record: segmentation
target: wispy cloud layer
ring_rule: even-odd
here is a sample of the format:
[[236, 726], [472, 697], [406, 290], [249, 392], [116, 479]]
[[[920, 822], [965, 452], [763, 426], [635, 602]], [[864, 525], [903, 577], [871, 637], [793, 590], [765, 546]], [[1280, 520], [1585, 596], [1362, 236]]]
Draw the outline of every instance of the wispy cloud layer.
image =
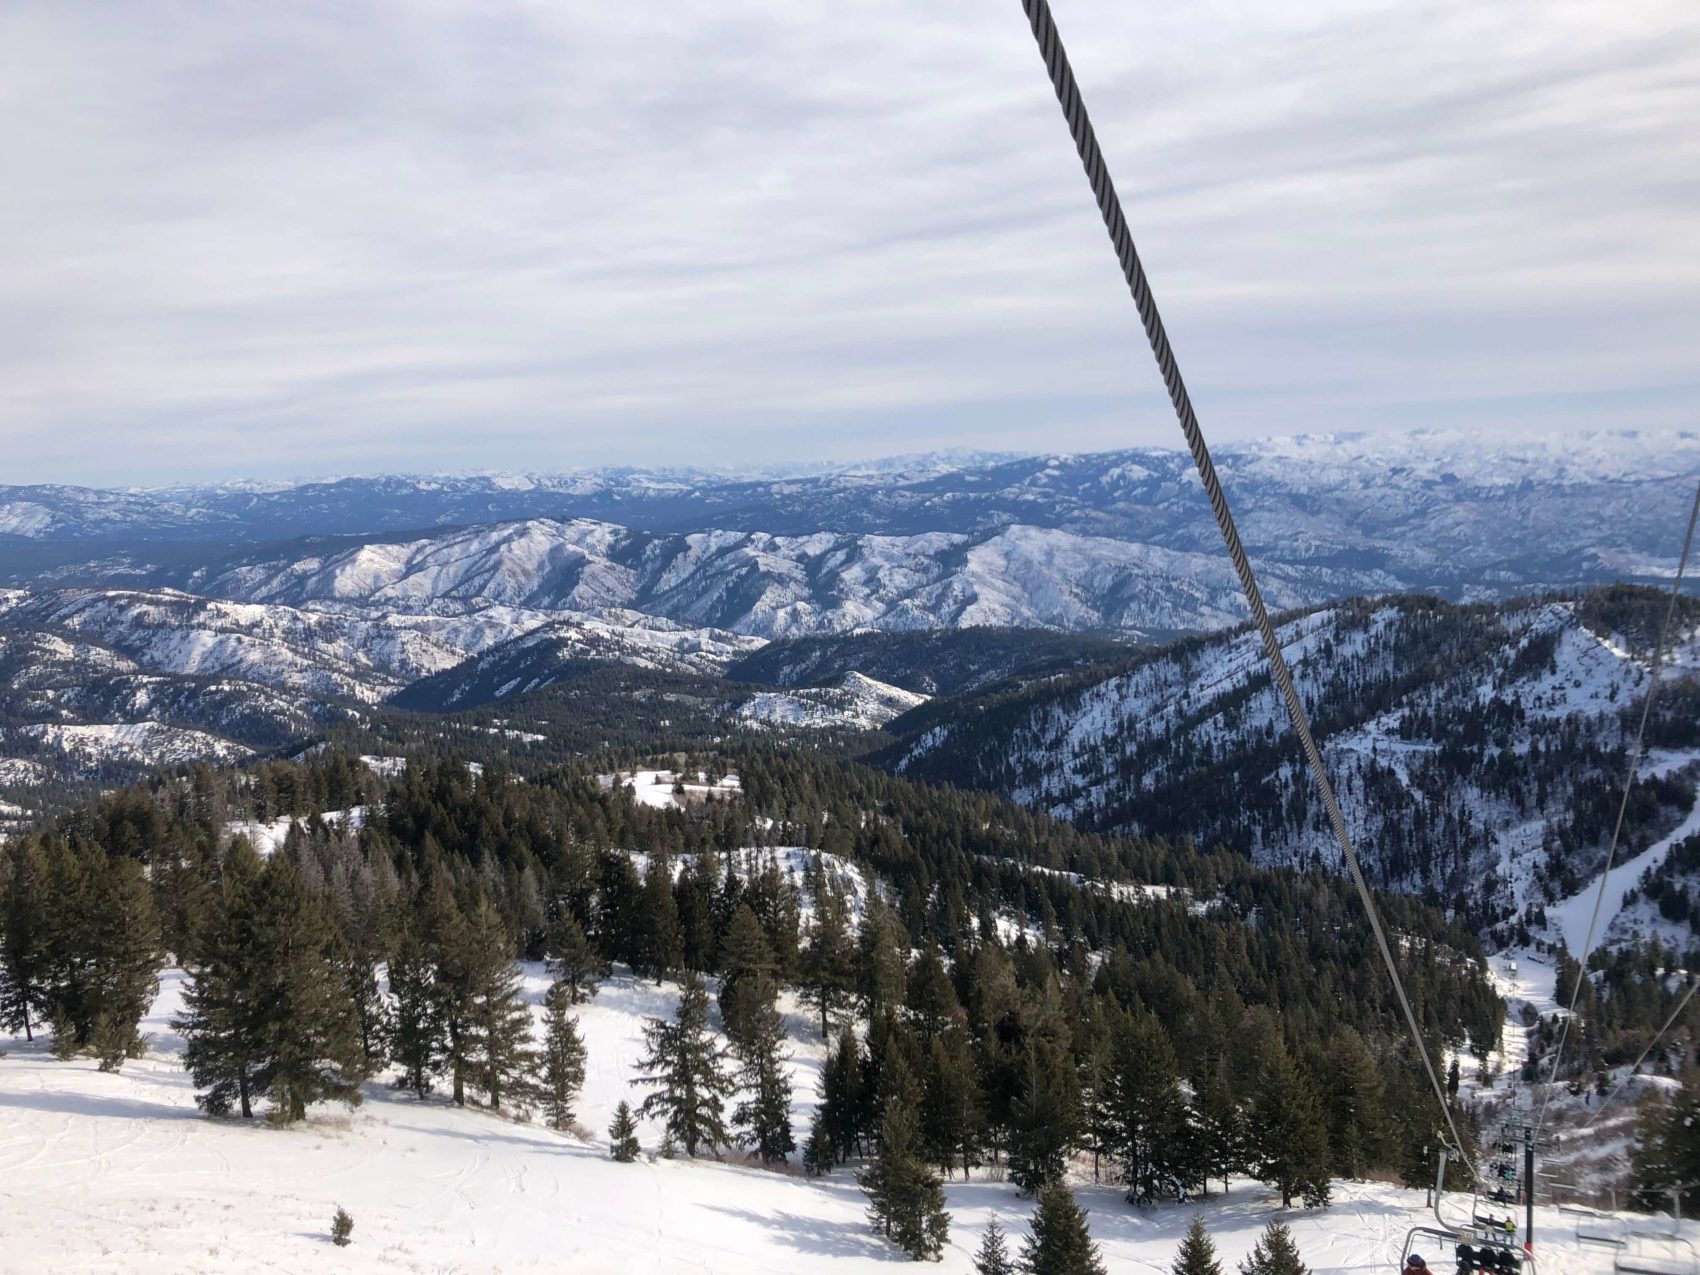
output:
[[[854, 456], [946, 445], [1080, 449], [1169, 440], [1174, 427], [1015, 1], [598, 5], [462, 0], [285, 4], [57, 1], [0, 7], [0, 481], [144, 482], [215, 475]], [[1057, 10], [1194, 391], [1213, 435], [1462, 424], [1487, 428], [1694, 425], [1700, 406], [1700, 10], [1690, 3], [1154, 5], [1057, 0]]]

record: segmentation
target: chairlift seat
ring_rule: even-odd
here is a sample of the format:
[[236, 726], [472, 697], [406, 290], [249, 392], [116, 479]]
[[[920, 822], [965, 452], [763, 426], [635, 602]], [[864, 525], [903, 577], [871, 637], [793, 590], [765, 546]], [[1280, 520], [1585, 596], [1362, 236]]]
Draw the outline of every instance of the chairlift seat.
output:
[[1614, 1266], [1617, 1275], [1695, 1275], [1695, 1265], [1693, 1260], [1670, 1255], [1659, 1255], [1624, 1251], [1619, 1253]]

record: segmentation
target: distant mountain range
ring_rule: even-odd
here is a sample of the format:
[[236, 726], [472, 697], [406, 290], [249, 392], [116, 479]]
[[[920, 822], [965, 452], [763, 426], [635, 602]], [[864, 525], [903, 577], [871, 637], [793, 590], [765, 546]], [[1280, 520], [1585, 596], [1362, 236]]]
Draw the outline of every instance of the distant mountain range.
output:
[[[425, 712], [460, 709], [525, 695], [606, 667], [709, 680], [730, 725], [816, 728], [841, 707], [845, 727], [889, 717], [902, 698], [846, 681], [854, 673], [920, 696], [971, 694], [1004, 677], [1116, 662], [1128, 645], [1236, 625], [1244, 608], [1188, 457], [1172, 450], [1143, 449], [1086, 456], [933, 455], [794, 474], [605, 470], [553, 476], [388, 477], [120, 492], [49, 486], [1, 488], [0, 611], [0, 764], [0, 781], [94, 753], [104, 738], [132, 766], [164, 729], [187, 732], [159, 754], [283, 746], [391, 704]], [[1272, 606], [1303, 609], [1348, 596], [1426, 593], [1459, 600], [1492, 599], [1610, 581], [1668, 579], [1700, 458], [1700, 434], [1615, 433], [1532, 441], [1421, 433], [1301, 438], [1224, 446], [1215, 454]], [[739, 715], [759, 685], [822, 693]], [[72, 735], [62, 728], [142, 725], [153, 733]]]

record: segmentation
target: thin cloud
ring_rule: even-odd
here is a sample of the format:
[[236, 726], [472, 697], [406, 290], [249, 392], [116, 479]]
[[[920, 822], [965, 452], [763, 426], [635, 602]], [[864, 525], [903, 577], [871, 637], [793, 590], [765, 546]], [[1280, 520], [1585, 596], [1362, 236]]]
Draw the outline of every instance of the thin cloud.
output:
[[[513, 0], [290, 6], [73, 3], [8, 5], [0, 15], [0, 155], [10, 179], [0, 207], [0, 481], [151, 482], [200, 477], [468, 467], [543, 470], [595, 463], [773, 461], [960, 446], [1082, 449], [1172, 440], [1174, 429], [1018, 7], [957, 0], [931, 5], [562, 6]], [[1700, 15], [1691, 4], [1145, 6], [1058, 0], [1062, 23], [1180, 352], [1215, 437], [1338, 428], [1692, 426], [1699, 403], [1695, 195], [1700, 194]]]

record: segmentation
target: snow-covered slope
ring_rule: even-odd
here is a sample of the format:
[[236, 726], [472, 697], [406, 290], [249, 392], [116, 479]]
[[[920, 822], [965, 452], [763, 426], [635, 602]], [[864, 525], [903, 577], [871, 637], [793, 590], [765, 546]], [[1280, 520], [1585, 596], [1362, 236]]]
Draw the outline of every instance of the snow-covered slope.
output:
[[783, 692], [762, 692], [751, 697], [736, 709], [738, 718], [749, 725], [819, 728], [876, 729], [928, 701], [929, 697], [881, 682], [852, 671], [836, 686], [797, 689]]
[[169, 766], [191, 761], [230, 762], [248, 755], [249, 750], [234, 742], [206, 732], [173, 727], [154, 722], [139, 722], [126, 724], [30, 725], [18, 728], [19, 734], [64, 757], [77, 771], [96, 772], [103, 766]]
[[[623, 1166], [608, 1159], [605, 1130], [614, 1104], [630, 1096], [645, 1016], [671, 1013], [677, 989], [616, 976], [578, 1016], [588, 1049], [588, 1074], [579, 1113], [585, 1136], [566, 1135], [434, 1101], [420, 1103], [373, 1082], [358, 1109], [315, 1108], [306, 1124], [286, 1131], [199, 1114], [170, 1021], [181, 1003], [182, 976], [168, 971], [155, 1007], [143, 1024], [153, 1049], [115, 1074], [100, 1074], [92, 1060], [55, 1062], [44, 1047], [7, 1038], [0, 1080], [0, 1209], [7, 1220], [0, 1270], [122, 1270], [133, 1275], [198, 1275], [231, 1271], [582, 1272], [586, 1275], [794, 1275], [801, 1271], [865, 1275], [897, 1269], [902, 1257], [867, 1228], [864, 1199], [847, 1172], [816, 1180], [732, 1163], [650, 1159]], [[1202, 1211], [1227, 1270], [1246, 1255], [1280, 1202], [1268, 1189], [1238, 1180], [1230, 1195], [1182, 1207], [1132, 1209], [1115, 1186], [1093, 1187], [1087, 1166], [1074, 1185], [1110, 1271], [1167, 1270], [1191, 1216]], [[1330, 1210], [1285, 1213], [1306, 1264], [1320, 1275], [1395, 1268], [1407, 1228], [1431, 1219], [1422, 1193], [1377, 1184], [1339, 1183]], [[981, 1233], [994, 1215], [1019, 1250], [1031, 1208], [1009, 1184], [983, 1176], [945, 1184], [952, 1225], [940, 1272], [969, 1275]], [[1578, 1245], [1573, 1221], [1546, 1206], [1537, 1211], [1537, 1243], [1543, 1262], [1580, 1275], [1610, 1275], [1610, 1255]], [[789, 1012], [798, 1126], [810, 1113], [821, 1052], [811, 1013]], [[339, 1205], [355, 1218], [351, 1247], [331, 1248], [328, 1225]], [[658, 1131], [646, 1123], [639, 1132], [646, 1151], [655, 1151]], [[533, 968], [525, 983], [535, 1001], [544, 983]]]
[[[1526, 908], [1570, 896], [1597, 873], [1621, 781], [1626, 714], [1645, 688], [1647, 644], [1626, 638], [1618, 625], [1639, 631], [1661, 600], [1635, 592], [1489, 608], [1462, 608], [1412, 599], [1322, 608], [1281, 625], [1284, 652], [1324, 748], [1348, 819], [1377, 877], [1396, 888], [1433, 895], [1485, 925], [1520, 917]], [[1338, 856], [1253, 634], [1241, 633], [1181, 644], [1116, 678], [1007, 700], [916, 715], [916, 734], [893, 760], [901, 772], [1004, 790], [1024, 803], [1098, 827], [1127, 827], [1237, 847], [1265, 861], [1334, 863]], [[1700, 751], [1700, 726], [1693, 717], [1700, 645], [1691, 614], [1665, 677], [1670, 681], [1653, 731], [1656, 751], [1629, 826], [1626, 858], [1675, 831], [1693, 806]]]

